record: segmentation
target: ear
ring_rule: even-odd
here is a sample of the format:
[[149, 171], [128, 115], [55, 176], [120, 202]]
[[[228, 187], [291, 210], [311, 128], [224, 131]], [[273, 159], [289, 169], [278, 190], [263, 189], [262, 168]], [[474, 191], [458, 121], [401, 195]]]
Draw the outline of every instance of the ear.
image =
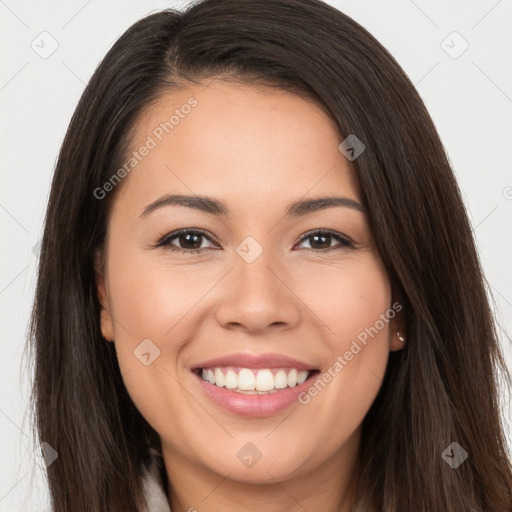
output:
[[[407, 325], [404, 308], [404, 304], [400, 294], [395, 292], [392, 296], [396, 297], [392, 300], [392, 305], [391, 309], [395, 312], [395, 316], [390, 320], [389, 341], [390, 351], [397, 351], [403, 349], [407, 341]], [[396, 332], [400, 333], [400, 337], [406, 341], [401, 340]]]
[[98, 249], [95, 254], [94, 259], [94, 263], [97, 294], [98, 292], [98, 298], [101, 304], [100, 324], [103, 337], [109, 341], [114, 341], [114, 330], [113, 319], [106, 289], [106, 268], [102, 249]]

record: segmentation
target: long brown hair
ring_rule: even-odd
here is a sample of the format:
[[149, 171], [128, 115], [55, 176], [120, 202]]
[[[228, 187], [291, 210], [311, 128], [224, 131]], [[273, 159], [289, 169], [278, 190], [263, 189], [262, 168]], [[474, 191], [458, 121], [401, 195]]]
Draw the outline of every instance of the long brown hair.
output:
[[[95, 285], [94, 251], [103, 244], [112, 194], [103, 202], [93, 192], [104, 185], [126, 159], [131, 132], [141, 114], [161, 93], [218, 76], [235, 81], [266, 84], [313, 99], [327, 111], [339, 128], [341, 140], [354, 133], [367, 148], [353, 163], [377, 246], [392, 283], [403, 299], [408, 337], [405, 349], [391, 353], [382, 387], [363, 423], [355, 512], [436, 512], [441, 511], [510, 512], [512, 505], [512, 473], [499, 406], [499, 375], [510, 386], [510, 375], [505, 364], [466, 210], [444, 149], [430, 117], [411, 81], [384, 47], [356, 21], [320, 0], [204, 0], [191, 5], [183, 12], [168, 10], [151, 14], [130, 27], [111, 48], [88, 83], [70, 123], [56, 164], [45, 222], [30, 335], [35, 367], [32, 401], [36, 435], [58, 452], [58, 458], [47, 470], [53, 512], [123, 512], [143, 509], [140, 474], [159, 438], [133, 404], [123, 384], [113, 343], [106, 343], [100, 332], [100, 306]], [[441, 455], [454, 441], [468, 453], [468, 459], [455, 469]]]

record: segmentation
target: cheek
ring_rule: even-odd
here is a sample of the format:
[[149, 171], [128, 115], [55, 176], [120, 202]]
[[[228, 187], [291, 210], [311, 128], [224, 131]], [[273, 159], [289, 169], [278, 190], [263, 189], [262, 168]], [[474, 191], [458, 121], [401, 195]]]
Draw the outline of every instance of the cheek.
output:
[[380, 259], [368, 253], [366, 257], [345, 265], [331, 267], [328, 279], [319, 272], [316, 281], [313, 275], [308, 276], [308, 282], [317, 284], [308, 288], [307, 303], [318, 317], [318, 325], [324, 333], [323, 341], [330, 356], [322, 370], [319, 383], [302, 397], [302, 403], [315, 410], [313, 416], [319, 419], [318, 424], [328, 424], [343, 437], [350, 434], [363, 419], [380, 389], [389, 355], [389, 321], [394, 315], [391, 305], [391, 292], [387, 273]]
[[[192, 266], [172, 267], [166, 264], [164, 258], [151, 257], [147, 255], [133, 255], [126, 258], [110, 272], [111, 296], [115, 298], [114, 306], [117, 318], [134, 339], [152, 338], [168, 344], [170, 339], [175, 337], [175, 329], [183, 332], [195, 305], [211, 286], [211, 277], [203, 276]], [[127, 333], [120, 331], [121, 336]]]
[[162, 432], [171, 425], [177, 432], [179, 428], [179, 413], [186, 406], [187, 394], [179, 393], [180, 386], [177, 369], [181, 352], [192, 335], [194, 306], [211, 285], [197, 278], [197, 273], [184, 268], [171, 270], [161, 258], [150, 257], [146, 254], [120, 250], [116, 253], [112, 250], [109, 273], [110, 293], [114, 306], [116, 351], [124, 383], [128, 393], [141, 414], [157, 431]]
[[[297, 272], [298, 277], [293, 288], [315, 315], [319, 326], [325, 334], [330, 346], [337, 354], [349, 350], [351, 343], [359, 334], [363, 338], [366, 330], [372, 327], [391, 306], [391, 292], [387, 273], [380, 259], [372, 251], [346, 259], [340, 263], [304, 267]], [[383, 325], [379, 322], [379, 334], [386, 334], [388, 324]]]
[[[179, 418], [178, 412], [187, 405], [187, 395], [178, 393], [182, 357], [190, 340], [194, 338], [200, 322], [201, 301], [218, 279], [212, 275], [212, 268], [199, 271], [194, 265], [170, 266], [166, 258], [128, 250], [111, 251], [109, 278], [110, 293], [114, 306], [116, 351], [123, 379], [128, 392], [142, 414], [152, 424], [151, 418]], [[163, 427], [159, 424], [157, 431]]]
[[332, 315], [333, 329], [336, 334], [332, 346], [335, 351], [337, 359], [343, 364], [343, 371], [347, 378], [357, 379], [361, 387], [355, 390], [356, 395], [369, 384], [379, 383], [379, 378], [383, 375], [389, 353], [389, 313], [391, 305], [391, 293], [387, 275], [379, 259], [372, 255], [367, 264], [351, 272], [344, 281], [344, 285], [334, 296], [339, 307], [331, 307], [330, 314]]
[[[387, 323], [381, 324], [380, 318], [389, 308], [391, 304], [391, 296], [387, 278], [378, 266], [369, 265], [364, 268], [359, 268], [353, 271], [343, 280], [343, 284], [337, 288], [330, 290], [330, 305], [329, 314], [333, 324], [333, 331], [338, 334], [336, 348], [338, 352], [350, 349], [353, 340], [360, 340], [363, 344], [369, 331], [373, 333], [375, 337], [387, 335]], [[378, 329], [378, 333], [374, 332], [374, 327]]]

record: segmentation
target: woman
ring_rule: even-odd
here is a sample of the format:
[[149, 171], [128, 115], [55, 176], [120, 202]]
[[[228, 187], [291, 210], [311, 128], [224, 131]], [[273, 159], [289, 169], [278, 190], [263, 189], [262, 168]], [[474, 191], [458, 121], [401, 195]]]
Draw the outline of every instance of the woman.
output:
[[91, 78], [73, 117], [58, 158], [47, 212], [31, 331], [36, 364], [33, 398], [38, 437], [59, 453], [47, 470], [53, 511], [278, 511], [510, 511], [512, 504], [512, 472], [499, 411], [498, 369], [510, 385], [467, 215], [445, 151], [418, 93], [394, 59], [365, 29], [331, 6], [312, 0], [203, 0], [182, 13], [170, 10], [150, 15], [133, 25], [115, 44]]

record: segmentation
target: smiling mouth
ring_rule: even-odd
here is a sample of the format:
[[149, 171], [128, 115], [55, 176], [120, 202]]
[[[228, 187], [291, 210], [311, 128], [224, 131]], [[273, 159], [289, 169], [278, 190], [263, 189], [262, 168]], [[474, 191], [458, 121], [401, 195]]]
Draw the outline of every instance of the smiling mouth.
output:
[[250, 395], [264, 395], [276, 393], [300, 385], [318, 374], [320, 370], [301, 370], [294, 368], [249, 368], [228, 366], [228, 367], [197, 368], [192, 371], [203, 380], [214, 386], [238, 393]]

